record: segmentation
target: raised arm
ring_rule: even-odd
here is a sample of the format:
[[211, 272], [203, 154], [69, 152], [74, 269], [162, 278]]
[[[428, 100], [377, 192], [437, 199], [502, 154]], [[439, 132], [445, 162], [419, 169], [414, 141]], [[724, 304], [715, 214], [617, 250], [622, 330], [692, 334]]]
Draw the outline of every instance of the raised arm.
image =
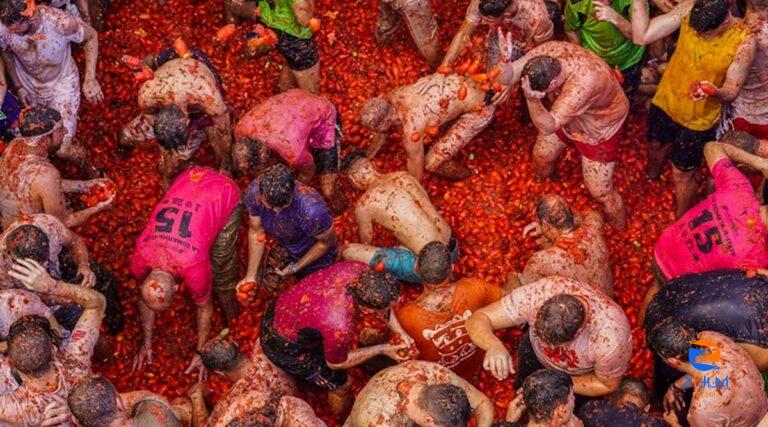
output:
[[486, 352], [483, 368], [491, 372], [497, 379], [505, 379], [510, 373], [514, 373], [512, 358], [501, 340], [495, 336], [494, 331], [498, 329], [507, 328], [515, 325], [514, 320], [508, 316], [500, 300], [476, 311], [466, 322], [466, 328], [472, 341], [480, 348]]
[[639, 45], [646, 45], [652, 43], [669, 35], [679, 28], [684, 18], [690, 11], [694, 4], [695, 0], [685, 0], [677, 5], [669, 12], [650, 19], [647, 0], [634, 0], [632, 7], [632, 19], [631, 23], [632, 27], [633, 41]]

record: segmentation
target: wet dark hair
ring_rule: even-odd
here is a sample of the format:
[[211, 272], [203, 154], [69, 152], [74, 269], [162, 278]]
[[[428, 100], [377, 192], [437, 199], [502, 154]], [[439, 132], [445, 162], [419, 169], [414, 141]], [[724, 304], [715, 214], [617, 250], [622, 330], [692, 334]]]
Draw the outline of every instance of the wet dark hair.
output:
[[573, 383], [571, 378], [567, 373], [552, 369], [540, 369], [526, 378], [523, 385], [523, 398], [529, 415], [535, 422], [546, 422], [551, 420], [557, 407], [567, 402], [572, 390]]
[[355, 301], [360, 306], [377, 310], [382, 310], [387, 308], [400, 297], [400, 287], [396, 280], [389, 274], [372, 271], [366, 271], [353, 283], [347, 286], [347, 293], [351, 294]]
[[243, 355], [240, 351], [236, 343], [229, 339], [217, 337], [207, 342], [199, 354], [205, 367], [211, 371], [226, 372], [231, 371], [238, 367], [244, 359]]
[[418, 400], [419, 406], [431, 416], [436, 424], [447, 427], [462, 426], [466, 425], [471, 414], [471, 407], [465, 392], [459, 387], [452, 384], [433, 384], [424, 386]]
[[565, 343], [572, 340], [584, 322], [586, 317], [584, 304], [575, 296], [566, 294], [562, 294], [550, 298], [544, 302], [539, 309], [534, 323], [534, 327], [537, 335], [546, 343], [550, 345], [557, 345]]
[[563, 18], [562, 11], [558, 3], [550, 0], [546, 0], [545, 3], [547, 11], [548, 16], [550, 19], [552, 21], [555, 33], [558, 34], [563, 31]]
[[480, 0], [479, 9], [481, 14], [484, 16], [500, 17], [508, 7], [511, 4], [512, 0]]
[[295, 181], [290, 170], [285, 165], [279, 164], [271, 167], [264, 172], [259, 178], [259, 185], [260, 193], [271, 207], [276, 208], [281, 208], [287, 206], [292, 200], [295, 188]]
[[561, 64], [556, 58], [545, 55], [541, 55], [533, 58], [528, 61], [523, 68], [522, 75], [528, 78], [531, 89], [538, 91], [545, 91], [551, 83], [561, 72]]
[[722, 135], [719, 142], [729, 144], [741, 149], [751, 154], [755, 154], [758, 146], [758, 140], [752, 135], [746, 132], [737, 130], [731, 130]]
[[649, 347], [663, 359], [674, 358], [682, 358], [686, 356], [691, 346], [690, 342], [695, 340], [697, 335], [693, 329], [669, 317], [663, 321], [652, 330], [649, 339]]
[[341, 165], [341, 171], [344, 173], [348, 173], [351, 168], [358, 160], [368, 158], [362, 150], [356, 150], [347, 154], [343, 159]]
[[6, 26], [10, 26], [28, 18], [22, 15], [22, 14], [29, 6], [28, 2], [24, 0], [3, 0], [0, 4], [0, 21]]
[[19, 118], [19, 129], [22, 136], [27, 137], [31, 137], [41, 135], [50, 132], [61, 119], [60, 113], [55, 109], [36, 104], [21, 111]]
[[46, 372], [53, 360], [53, 347], [56, 343], [55, 336], [51, 329], [49, 321], [38, 315], [28, 315], [20, 318], [11, 325], [7, 338], [8, 348], [8, 356], [13, 362], [14, 367], [22, 373], [34, 376]]
[[172, 104], [159, 111], [155, 116], [153, 128], [157, 142], [163, 148], [170, 151], [176, 151], [186, 146], [189, 138], [189, 132], [188, 119], [179, 107], [174, 104]]
[[24, 224], [12, 230], [6, 237], [5, 243], [8, 250], [13, 257], [20, 259], [28, 258], [36, 261], [41, 264], [45, 264], [49, 260], [50, 254], [50, 243], [49, 238], [45, 232], [40, 228], [34, 225], [28, 224]]
[[492, 422], [491, 427], [523, 427], [523, 425], [518, 422], [502, 421], [497, 421], [493, 423]]
[[[255, 138], [239, 138], [232, 146], [231, 154], [235, 171], [238, 176], [247, 176], [251, 173], [257, 172], [268, 165], [271, 150], [260, 140]], [[239, 166], [244, 161], [245, 165], [244, 169]], [[245, 152], [239, 152], [240, 148]], [[266, 155], [262, 155], [263, 151]]]
[[112, 383], [102, 376], [94, 376], [78, 382], [70, 391], [67, 401], [70, 410], [77, 420], [80, 425], [84, 427], [98, 427], [108, 425], [115, 417], [119, 411], [116, 401], [119, 394]]
[[277, 416], [277, 408], [279, 405], [281, 395], [276, 394], [270, 395], [270, 400], [263, 406], [252, 408], [243, 414], [231, 420], [226, 426], [229, 427], [274, 427]]
[[714, 30], [720, 26], [725, 20], [729, 13], [729, 4], [728, 0], [697, 0], [694, 5], [690, 13], [690, 25], [699, 34]]
[[618, 389], [614, 393], [614, 399], [617, 399], [623, 396], [628, 395], [634, 396], [640, 399], [645, 404], [647, 404], [649, 400], [647, 387], [644, 382], [632, 377], [624, 377], [621, 382]]
[[418, 267], [419, 275], [423, 282], [430, 284], [438, 284], [447, 279], [451, 272], [451, 258], [450, 253], [446, 245], [439, 241], [435, 241], [429, 243], [422, 248], [418, 255]]
[[556, 195], [546, 194], [536, 203], [536, 214], [539, 220], [548, 222], [558, 229], [567, 230], [572, 229], [575, 225], [573, 212], [570, 206], [564, 198]]

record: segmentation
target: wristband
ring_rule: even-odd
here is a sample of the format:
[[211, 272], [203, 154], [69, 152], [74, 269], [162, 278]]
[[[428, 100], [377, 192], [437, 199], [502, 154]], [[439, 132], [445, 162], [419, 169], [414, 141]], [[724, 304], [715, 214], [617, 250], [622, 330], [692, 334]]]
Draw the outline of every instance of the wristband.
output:
[[298, 272], [294, 263], [290, 263], [289, 266], [289, 267], [294, 275]]

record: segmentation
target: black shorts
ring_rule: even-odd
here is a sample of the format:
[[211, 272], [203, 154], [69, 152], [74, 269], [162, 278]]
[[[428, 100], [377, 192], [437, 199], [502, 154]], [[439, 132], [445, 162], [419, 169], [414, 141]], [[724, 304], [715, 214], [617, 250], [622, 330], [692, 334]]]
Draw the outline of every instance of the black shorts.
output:
[[702, 165], [704, 144], [715, 139], [715, 127], [705, 131], [697, 131], [689, 129], [677, 123], [658, 107], [651, 104], [649, 111], [647, 137], [649, 141], [654, 141], [665, 145], [669, 143], [673, 144], [670, 154], [670, 159], [672, 163], [678, 170], [686, 172], [694, 170]]
[[347, 382], [347, 375], [346, 371], [331, 369], [325, 360], [322, 335], [314, 328], [305, 328], [300, 330], [296, 341], [289, 340], [278, 333], [273, 325], [274, 319], [275, 302], [272, 302], [262, 318], [260, 333], [260, 341], [265, 354], [271, 362], [288, 373], [316, 386], [332, 391], [340, 388]]
[[272, 30], [277, 34], [277, 40], [276, 49], [285, 59], [291, 70], [298, 71], [309, 69], [319, 62], [319, 56], [317, 46], [313, 38], [306, 39], [302, 39], [273, 28]]
[[714, 331], [725, 335], [740, 343], [749, 343], [768, 349], [768, 278], [761, 275], [748, 279], [741, 270], [720, 270], [706, 273], [686, 275], [672, 280], [665, 284], [654, 297], [647, 308], [645, 324], [646, 336], [650, 337], [653, 327], [668, 318], [674, 318], [698, 331]]

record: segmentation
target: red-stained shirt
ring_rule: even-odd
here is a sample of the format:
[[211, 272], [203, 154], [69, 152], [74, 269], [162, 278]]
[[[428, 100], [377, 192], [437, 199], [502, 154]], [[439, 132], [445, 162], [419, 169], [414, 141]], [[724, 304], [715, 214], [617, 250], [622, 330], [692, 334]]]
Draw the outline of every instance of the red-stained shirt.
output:
[[712, 169], [712, 175], [716, 189], [714, 193], [684, 214], [678, 221], [665, 229], [657, 241], [654, 251], [654, 257], [659, 268], [668, 280], [687, 274], [704, 272], [722, 269], [753, 269], [762, 268], [768, 265], [768, 232], [760, 216], [760, 204], [749, 181], [733, 164], [729, 159], [725, 158], [717, 162]]
[[191, 292], [193, 300], [199, 304], [211, 298], [212, 277], [209, 252], [219, 232], [223, 229], [240, 200], [240, 194], [237, 185], [232, 179], [209, 168], [193, 167], [182, 173], [172, 184], [163, 198], [156, 206], [145, 229], [139, 237], [131, 259], [131, 271], [138, 280], [142, 280], [154, 269], [160, 269], [183, 279]]
[[315, 272], [302, 279], [297, 285], [281, 294], [275, 304], [274, 324], [278, 333], [291, 340], [296, 340], [298, 331], [304, 328], [313, 328], [323, 335], [324, 357], [330, 363], [341, 363], [345, 361], [355, 336], [355, 320], [357, 309], [352, 297], [346, 293], [346, 286], [354, 281], [363, 273], [369, 269], [367, 265], [355, 261], [344, 261]]

